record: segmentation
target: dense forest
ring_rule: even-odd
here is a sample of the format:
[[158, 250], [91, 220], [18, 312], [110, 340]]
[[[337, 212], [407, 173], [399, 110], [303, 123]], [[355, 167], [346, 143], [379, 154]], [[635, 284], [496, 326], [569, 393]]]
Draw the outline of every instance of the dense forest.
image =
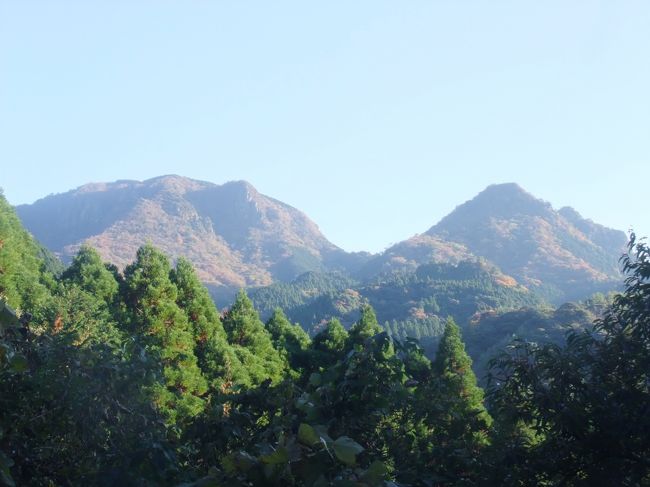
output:
[[419, 265], [413, 271], [403, 270], [382, 274], [366, 281], [356, 281], [340, 273], [307, 272], [289, 283], [280, 282], [250, 291], [250, 297], [263, 319], [268, 319], [276, 308], [280, 306], [291, 321], [297, 323], [314, 335], [323, 329], [332, 318], [339, 319], [347, 329], [358, 320], [363, 307], [369, 305], [373, 307], [383, 328], [390, 337], [401, 341], [416, 337], [428, 358], [434, 357], [445, 328], [446, 319], [451, 316], [462, 329], [467, 350], [474, 361], [474, 370], [481, 380], [485, 375], [489, 359], [516, 336], [531, 341], [561, 343], [567, 331], [588, 328], [594, 320], [601, 317], [615, 294], [597, 293], [582, 301], [566, 303], [555, 308], [534, 292], [520, 285], [493, 265], [482, 259], [461, 261], [457, 263], [432, 263]]
[[[548, 310], [532, 308], [540, 303], [517, 287], [496, 287], [481, 263], [453, 269], [433, 264], [368, 285], [366, 301], [348, 292], [360, 310], [351, 323], [341, 323], [346, 313], [331, 313], [308, 332], [287, 317], [280, 305], [302, 306], [287, 288], [267, 299], [285, 300], [261, 316], [244, 291], [220, 313], [190, 262], [181, 258], [174, 263], [156, 247], [146, 244], [123, 270], [103, 261], [95, 249], [83, 245], [65, 270], [22, 226], [10, 205], [0, 196], [0, 485], [213, 486], [517, 486], [650, 485], [650, 248], [632, 234], [622, 262], [626, 278], [623, 291], [612, 298], [600, 296], [582, 304]], [[408, 322], [379, 324], [374, 308], [387, 314], [399, 296], [417, 304], [412, 333], [406, 333]], [[488, 335], [499, 337], [491, 342], [490, 360], [482, 358], [487, 375], [484, 389], [479, 386], [468, 352]], [[487, 308], [500, 307], [520, 309], [482, 317], [484, 326], [472, 328], [455, 324]], [[324, 285], [326, 297], [350, 288], [343, 276]], [[536, 335], [510, 341], [524, 322], [533, 323]], [[373, 289], [396, 294], [386, 303], [372, 294]], [[416, 337], [437, 336], [427, 351]], [[572, 327], [577, 315], [582, 322], [597, 317], [590, 326]], [[561, 323], [550, 337], [545, 329]]]

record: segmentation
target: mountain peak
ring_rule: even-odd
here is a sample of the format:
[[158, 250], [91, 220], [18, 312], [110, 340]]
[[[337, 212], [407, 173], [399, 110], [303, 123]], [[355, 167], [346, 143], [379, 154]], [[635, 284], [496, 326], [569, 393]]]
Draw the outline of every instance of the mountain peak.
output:
[[245, 196], [249, 200], [255, 199], [261, 195], [254, 186], [250, 183], [244, 180], [236, 180], [234, 181], [229, 181], [220, 186], [222, 189], [230, 194], [235, 195], [241, 195]]
[[566, 208], [556, 212], [549, 203], [532, 195], [515, 183], [490, 185], [475, 197], [459, 206], [437, 224], [427, 231], [426, 235], [461, 244], [474, 254], [486, 258], [495, 263], [504, 271], [526, 285], [537, 287], [543, 284], [549, 291], [549, 295], [556, 297], [573, 298], [576, 289], [601, 290], [620, 278], [617, 260], [626, 240], [621, 232], [603, 227], [583, 218], [574, 209]]
[[461, 228], [470, 229], [480, 222], [495, 218], [504, 219], [511, 219], [522, 215], [548, 217], [553, 211], [550, 204], [534, 196], [515, 183], [491, 184], [472, 199], [460, 205], [426, 233], [430, 235], [453, 232]]
[[347, 254], [326, 239], [315, 224], [305, 214], [290, 206], [260, 193], [247, 181], [231, 181], [220, 185], [172, 174], [139, 181], [121, 181], [88, 184], [66, 193], [46, 197], [31, 205], [20, 205], [16, 209], [25, 226], [41, 241], [65, 260], [70, 260], [83, 242], [94, 246], [105, 259], [121, 267], [132, 261], [138, 247], [149, 241], [160, 248], [171, 257], [186, 256], [196, 265], [197, 271], [205, 283], [215, 288], [237, 289], [241, 287], [265, 285], [276, 279], [291, 279], [305, 271], [336, 267], [341, 259], [347, 258]]
[[252, 184], [245, 180], [234, 180], [230, 181], [228, 181], [222, 185], [225, 186], [230, 186], [234, 187], [243, 188], [247, 190], [250, 190], [257, 191], [255, 187]]
[[141, 184], [146, 187], [156, 190], [162, 190], [166, 192], [182, 195], [188, 192], [200, 190], [214, 185], [210, 183], [173, 174], [155, 177], [145, 180]]
[[530, 194], [522, 188], [518, 183], [512, 182], [506, 182], [504, 183], [496, 183], [488, 185], [481, 193], [489, 192], [493, 192], [519, 194]]
[[511, 209], [513, 205], [520, 205], [517, 209], [520, 211], [532, 210], [536, 211], [550, 209], [550, 204], [547, 203], [528, 192], [516, 183], [503, 183], [499, 184], [492, 184], [487, 187], [468, 203], [474, 201], [482, 205], [490, 204], [498, 208], [503, 205], [508, 205]]

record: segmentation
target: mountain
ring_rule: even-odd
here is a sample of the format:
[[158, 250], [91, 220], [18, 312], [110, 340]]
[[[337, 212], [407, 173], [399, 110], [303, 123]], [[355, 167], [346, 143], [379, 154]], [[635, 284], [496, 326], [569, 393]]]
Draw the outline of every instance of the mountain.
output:
[[620, 287], [621, 277], [618, 266], [618, 259], [624, 250], [627, 239], [623, 232], [604, 227], [584, 218], [572, 208], [565, 207], [557, 211], [548, 203], [533, 196], [515, 184], [510, 183], [489, 186], [474, 198], [462, 204], [423, 234], [415, 236], [388, 249], [381, 255], [374, 258], [364, 266], [365, 275], [387, 269], [414, 268], [429, 261], [451, 261], [479, 257], [494, 263], [505, 273], [554, 302], [583, 298], [597, 291], [608, 291]]
[[230, 297], [233, 290], [243, 287], [268, 285], [275, 281], [289, 280], [307, 271], [354, 268], [367, 259], [364, 253], [348, 254], [327, 240], [314, 222], [297, 209], [260, 193], [248, 182], [238, 181], [219, 185], [172, 175], [141, 181], [122, 180], [110, 183], [92, 183], [62, 194], [51, 195], [29, 205], [20, 205], [15, 209], [24, 224], [40, 242], [67, 262], [85, 242], [98, 250], [104, 259], [121, 268], [133, 260], [138, 247], [149, 241], [172, 257], [185, 256], [193, 262], [201, 279], [207, 284], [216, 297]]
[[372, 258], [358, 271], [357, 277], [364, 279], [371, 279], [379, 275], [391, 273], [397, 271], [413, 271], [422, 263], [456, 263], [466, 260], [476, 260], [476, 256], [470, 252], [465, 245], [428, 235], [417, 235], [398, 243]]
[[375, 257], [365, 253], [346, 253], [327, 240], [312, 221], [297, 209], [260, 193], [248, 182], [238, 181], [219, 185], [177, 176], [163, 176], [143, 181], [122, 181], [88, 184], [66, 193], [48, 196], [30, 205], [17, 206], [16, 210], [25, 225], [40, 242], [67, 262], [84, 242], [96, 247], [105, 259], [121, 267], [132, 261], [138, 247], [149, 241], [173, 257], [186, 256], [194, 263], [200, 276], [221, 303], [237, 288], [266, 286], [276, 282], [288, 282], [303, 273], [341, 271], [362, 282], [395, 272], [414, 272], [421, 264], [487, 261], [523, 286], [555, 303], [583, 298], [597, 291], [608, 291], [619, 287], [621, 278], [617, 262], [627, 240], [624, 233], [604, 227], [585, 218], [568, 206], [557, 211], [548, 203], [533, 196], [514, 183], [491, 185], [471, 200], [462, 204], [427, 231], [395, 245]]
[[289, 283], [278, 283], [251, 291], [251, 298], [264, 319], [270, 317], [276, 307], [281, 307], [292, 320], [298, 322], [309, 331], [332, 317], [338, 317], [344, 325], [350, 325], [357, 320], [361, 307], [367, 303], [372, 305], [381, 324], [390, 321], [441, 319], [451, 315], [460, 323], [469, 322], [475, 314], [489, 311], [518, 309], [523, 306], [539, 306], [544, 304], [542, 299], [489, 262], [480, 259], [460, 261], [456, 263], [434, 262], [420, 265], [414, 270], [405, 270], [381, 275], [367, 281], [356, 281], [334, 273], [306, 273]]

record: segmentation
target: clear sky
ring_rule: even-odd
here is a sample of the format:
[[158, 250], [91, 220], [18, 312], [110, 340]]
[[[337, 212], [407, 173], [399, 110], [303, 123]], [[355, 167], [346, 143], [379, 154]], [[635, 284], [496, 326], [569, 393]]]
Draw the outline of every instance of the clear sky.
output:
[[172, 173], [215, 182], [245, 178], [263, 192], [307, 212], [330, 240], [348, 250], [378, 250], [429, 228], [452, 209], [492, 183], [513, 181], [557, 207], [570, 205], [592, 220], [624, 230], [634, 227], [640, 235], [650, 235], [650, 3], [646, 1], [447, 1], [274, 1], [0, 0], [0, 184], [11, 204], [25, 203], [93, 181], [146, 178]]

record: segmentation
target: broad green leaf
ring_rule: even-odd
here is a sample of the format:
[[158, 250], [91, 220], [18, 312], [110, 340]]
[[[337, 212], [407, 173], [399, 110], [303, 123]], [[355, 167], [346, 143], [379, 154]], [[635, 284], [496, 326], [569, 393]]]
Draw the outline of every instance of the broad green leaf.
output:
[[245, 452], [240, 451], [224, 457], [221, 462], [224, 469], [227, 473], [232, 474], [239, 471], [246, 472], [252, 468], [257, 463], [257, 459]]
[[284, 447], [279, 447], [274, 451], [270, 454], [261, 456], [260, 458], [262, 462], [271, 465], [275, 465], [287, 463], [289, 460], [289, 455], [288, 450]]
[[298, 440], [303, 444], [308, 446], [312, 446], [319, 442], [320, 437], [316, 432], [313, 427], [305, 423], [301, 423], [299, 427], [298, 434]]
[[28, 362], [26, 358], [22, 355], [17, 354], [10, 359], [9, 364], [13, 372], [20, 373], [26, 371], [28, 368]]
[[356, 463], [356, 455], [362, 452], [364, 448], [349, 437], [345, 436], [342, 436], [332, 443], [332, 448], [337, 458], [342, 462], [349, 466], [354, 466]]

